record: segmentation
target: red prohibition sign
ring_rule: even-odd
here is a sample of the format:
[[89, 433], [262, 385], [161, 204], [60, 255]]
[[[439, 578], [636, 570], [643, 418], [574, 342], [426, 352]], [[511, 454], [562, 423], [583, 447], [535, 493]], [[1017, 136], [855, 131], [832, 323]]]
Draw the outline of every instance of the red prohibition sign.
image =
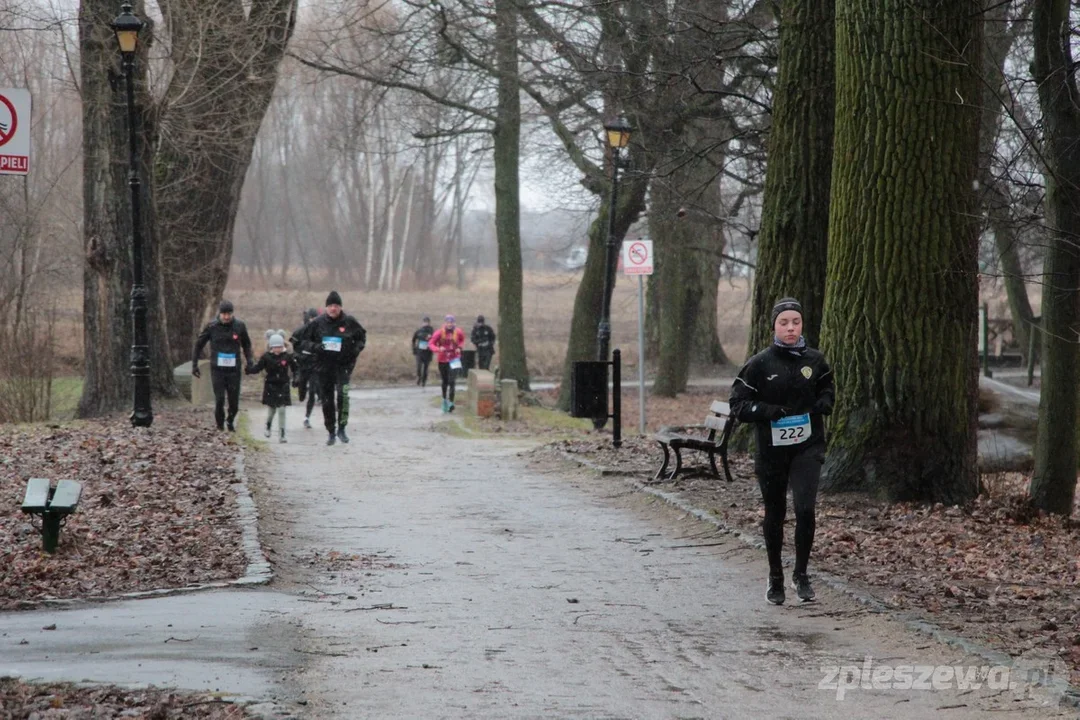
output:
[[636, 265], [642, 265], [648, 260], [648, 252], [646, 246], [640, 242], [635, 242], [630, 246], [628, 254], [631, 262]]
[[0, 94], [0, 104], [3, 104], [8, 110], [11, 120], [11, 124], [7, 131], [0, 129], [0, 146], [6, 144], [14, 135], [18, 126], [18, 118], [13, 104], [4, 96]]

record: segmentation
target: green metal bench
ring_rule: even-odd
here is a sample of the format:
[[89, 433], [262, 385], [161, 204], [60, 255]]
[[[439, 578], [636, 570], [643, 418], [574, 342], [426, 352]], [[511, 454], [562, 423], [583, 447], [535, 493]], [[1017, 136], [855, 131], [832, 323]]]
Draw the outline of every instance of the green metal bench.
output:
[[41, 530], [43, 541], [43, 551], [50, 553], [55, 553], [59, 540], [60, 530], [69, 515], [76, 512], [81, 495], [82, 487], [79, 482], [72, 480], [60, 480], [53, 489], [49, 479], [41, 478], [31, 478], [27, 484], [24, 500], [21, 508], [23, 513], [42, 516]]

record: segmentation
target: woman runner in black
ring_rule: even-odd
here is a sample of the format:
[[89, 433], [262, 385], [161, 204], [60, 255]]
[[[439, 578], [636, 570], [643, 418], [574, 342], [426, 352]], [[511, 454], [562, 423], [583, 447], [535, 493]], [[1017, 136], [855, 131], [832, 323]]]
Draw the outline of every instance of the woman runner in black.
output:
[[795, 514], [795, 564], [791, 583], [801, 601], [812, 601], [815, 595], [806, 573], [815, 530], [815, 507], [819, 478], [825, 452], [825, 436], [822, 415], [831, 414], [834, 401], [833, 374], [822, 353], [807, 346], [802, 333], [802, 307], [796, 299], [783, 298], [774, 306], [771, 316], [774, 333], [774, 345], [750, 358], [739, 372], [730, 397], [731, 412], [739, 421], [754, 424], [756, 429], [755, 468], [765, 507], [763, 529], [770, 569], [766, 599], [777, 606], [785, 601], [784, 577], [781, 559], [787, 492], [790, 486]]

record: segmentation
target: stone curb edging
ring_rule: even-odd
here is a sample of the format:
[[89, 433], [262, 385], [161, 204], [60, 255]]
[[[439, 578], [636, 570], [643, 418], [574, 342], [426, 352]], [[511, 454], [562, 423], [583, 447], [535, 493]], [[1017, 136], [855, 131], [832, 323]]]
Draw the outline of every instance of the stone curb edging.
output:
[[244, 577], [235, 580], [227, 581], [226, 585], [259, 585], [269, 583], [273, 577], [271, 566], [263, 551], [259, 537], [258, 526], [258, 509], [248, 486], [244, 460], [244, 453], [242, 449], [238, 452], [234, 465], [234, 470], [237, 481], [234, 485], [237, 495], [238, 514], [242, 531], [242, 543], [248, 563]]
[[[977, 656], [995, 665], [1013, 666], [1012, 658], [1007, 654], [987, 647], [945, 629], [935, 623], [909, 613], [891, 609], [870, 593], [841, 577], [818, 570], [813, 573], [831, 588], [846, 595], [877, 613], [892, 615], [902, 622], [905, 627], [957, 648], [968, 654]], [[652, 495], [672, 506], [700, 520], [716, 526], [722, 534], [731, 535], [743, 543], [765, 551], [765, 541], [726, 524], [718, 517], [692, 505], [676, 495], [645, 484], [630, 478], [630, 483], [639, 491]], [[1045, 688], [1059, 699], [1059, 706], [1064, 707], [1080, 708], [1080, 689], [1056, 678], [1049, 678]], [[630, 475], [627, 473], [607, 468], [560, 450], [560, 455], [567, 460], [604, 475]]]
[[174, 588], [164, 588], [130, 592], [113, 595], [22, 602], [13, 612], [30, 611], [44, 607], [71, 608], [100, 603], [168, 596], [238, 586], [254, 586], [268, 583], [274, 578], [270, 564], [262, 550], [258, 532], [258, 511], [247, 484], [243, 450], [238, 452], [234, 465], [235, 482], [231, 483], [237, 495], [238, 517], [242, 533], [241, 541], [247, 560], [247, 566], [242, 577], [232, 580], [213, 581]]

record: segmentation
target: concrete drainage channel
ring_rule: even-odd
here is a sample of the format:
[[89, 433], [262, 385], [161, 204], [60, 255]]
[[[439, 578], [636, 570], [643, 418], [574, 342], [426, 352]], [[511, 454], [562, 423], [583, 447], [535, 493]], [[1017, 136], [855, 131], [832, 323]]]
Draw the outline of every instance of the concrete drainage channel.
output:
[[[890, 609], [877, 598], [843, 578], [825, 572], [817, 571], [813, 574], [831, 588], [844, 594], [877, 613], [888, 614], [899, 620], [908, 628], [959, 649], [968, 654], [979, 657], [996, 666], [1014, 667], [1013, 659], [1009, 655], [992, 649], [956, 634], [924, 618]], [[605, 476], [624, 476], [639, 491], [649, 494], [678, 509], [704, 522], [714, 525], [723, 534], [731, 535], [745, 544], [764, 551], [765, 547], [763, 540], [726, 524], [716, 516], [689, 503], [676, 495], [642, 483], [627, 472], [610, 469], [569, 453], [559, 453], [564, 459]], [[1061, 679], [1050, 676], [1039, 684], [1047, 693], [1058, 698], [1060, 706], [1080, 709], [1080, 689]]]

